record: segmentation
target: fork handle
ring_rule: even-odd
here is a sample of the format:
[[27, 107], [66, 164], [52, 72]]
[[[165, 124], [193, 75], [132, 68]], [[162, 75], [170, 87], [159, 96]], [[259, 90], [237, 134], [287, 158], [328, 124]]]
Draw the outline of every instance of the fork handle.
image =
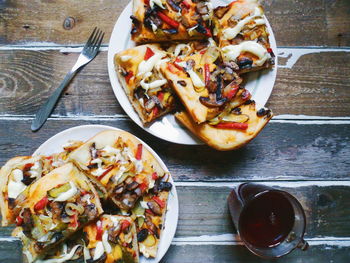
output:
[[39, 109], [32, 123], [31, 128], [32, 132], [39, 130], [46, 121], [52, 112], [56, 104], [60, 97], [62, 92], [64, 89], [75, 75], [77, 71], [76, 70], [72, 70], [66, 75], [64, 79], [59, 86], [48, 99], [44, 105]]

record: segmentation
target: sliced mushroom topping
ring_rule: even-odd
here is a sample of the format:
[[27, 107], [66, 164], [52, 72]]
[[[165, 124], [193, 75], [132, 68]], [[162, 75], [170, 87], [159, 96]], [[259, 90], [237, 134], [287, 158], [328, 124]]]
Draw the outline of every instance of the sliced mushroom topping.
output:
[[225, 62], [221, 65], [225, 66], [223, 67], [227, 67], [231, 68], [231, 69], [236, 71], [239, 70], [239, 66], [234, 62], [232, 61], [228, 61], [230, 62]]
[[135, 26], [139, 26], [141, 22], [134, 16], [132, 15], [131, 14], [130, 18], [132, 21], [132, 22]]
[[167, 2], [172, 9], [177, 12], [179, 12], [183, 9], [179, 8], [181, 7], [179, 6], [172, 0], [167, 0]]
[[65, 206], [66, 205], [62, 202], [54, 202], [54, 201], [50, 203], [49, 206], [51, 210], [53, 217], [54, 220], [59, 220], [63, 211], [63, 210]]
[[159, 184], [158, 189], [161, 191], [170, 191], [172, 188], [172, 184], [169, 182], [165, 182], [161, 181]]
[[126, 189], [130, 191], [131, 191], [137, 188], [139, 184], [135, 181], [134, 181], [131, 183], [126, 185]]
[[118, 225], [109, 229], [108, 230], [108, 240], [113, 243], [116, 244], [118, 243], [118, 237], [121, 231], [121, 226], [119, 223]]
[[149, 215], [146, 215], [145, 222], [149, 230], [155, 235], [159, 238], [158, 229], [153, 223], [152, 220]]
[[139, 197], [135, 194], [129, 193], [125, 193], [122, 197], [122, 203], [124, 207], [124, 208], [129, 209], [133, 207], [134, 207], [135, 204], [138, 198]]
[[178, 84], [184, 87], [186, 86], [186, 82], [184, 80], [180, 80], [176, 82], [178, 83]]
[[229, 10], [230, 6], [220, 6], [216, 8], [215, 7], [214, 12], [215, 16], [219, 18], [220, 19], [225, 15], [228, 10]]
[[92, 204], [88, 204], [85, 208], [84, 215], [87, 216], [88, 220], [90, 221], [96, 218], [97, 216], [97, 210], [95, 204], [91, 203]]
[[232, 68], [228, 67], [225, 67], [224, 70], [224, 75], [223, 73], [222, 77], [224, 81], [231, 81], [236, 77], [232, 74], [234, 74], [234, 70], [233, 72]]
[[148, 207], [152, 210], [151, 211], [157, 215], [161, 215], [162, 214], [160, 206], [154, 201], [153, 200], [148, 202], [147, 203]]
[[97, 157], [97, 151], [95, 145], [95, 143], [92, 143], [89, 150], [90, 150], [90, 154], [92, 159], [98, 158]]
[[250, 92], [249, 91], [245, 89], [242, 94], [243, 95], [241, 95], [243, 100], [248, 100], [251, 96]]
[[23, 221], [22, 226], [23, 232], [26, 236], [30, 237], [31, 235], [31, 231], [34, 226], [34, 223], [32, 218], [30, 209], [28, 208], [24, 208], [22, 214]]
[[214, 81], [210, 80], [207, 86], [207, 88], [210, 94], [211, 93], [215, 93], [217, 89], [217, 83]]
[[222, 98], [218, 100], [216, 99], [216, 95], [217, 94], [213, 93], [208, 96], [210, 97], [200, 97], [199, 99], [202, 104], [210, 108], [216, 107], [220, 107], [224, 105], [225, 104], [227, 100], [226, 98]]
[[146, 105], [144, 105], [147, 112], [151, 112], [153, 108], [154, 108], [156, 104], [154, 100], [153, 99], [149, 99], [145, 104]]
[[231, 113], [238, 115], [242, 114], [241, 110], [242, 109], [238, 107], [233, 109], [232, 108]]
[[143, 98], [145, 94], [145, 90], [140, 86], [139, 87], [135, 89], [134, 93], [134, 97], [137, 99], [139, 99]]
[[26, 175], [22, 177], [24, 178], [21, 180], [24, 184], [28, 186], [29, 185], [36, 179], [35, 177], [27, 176]]
[[118, 195], [122, 194], [124, 190], [124, 186], [122, 185], [118, 186], [117, 186], [114, 191], [115, 194]]
[[140, 197], [142, 194], [142, 190], [140, 188], [136, 188], [134, 191], [137, 196]]

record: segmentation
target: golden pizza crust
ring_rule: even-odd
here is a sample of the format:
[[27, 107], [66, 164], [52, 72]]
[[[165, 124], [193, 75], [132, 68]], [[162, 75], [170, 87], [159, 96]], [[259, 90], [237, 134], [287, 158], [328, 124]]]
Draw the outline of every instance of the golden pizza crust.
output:
[[185, 112], [180, 112], [175, 114], [176, 119], [178, 120], [193, 133], [210, 146], [218, 150], [223, 151], [232, 150], [240, 148], [248, 143], [258, 135], [261, 130], [262, 130], [272, 117], [272, 113], [270, 117], [264, 116], [259, 118], [256, 113], [255, 105], [256, 104], [252, 103], [248, 105], [244, 105], [240, 107], [243, 114], [247, 114], [249, 116], [248, 127], [247, 131], [228, 129], [222, 129], [216, 128], [206, 123], [202, 124], [197, 124], [193, 122], [189, 115]]

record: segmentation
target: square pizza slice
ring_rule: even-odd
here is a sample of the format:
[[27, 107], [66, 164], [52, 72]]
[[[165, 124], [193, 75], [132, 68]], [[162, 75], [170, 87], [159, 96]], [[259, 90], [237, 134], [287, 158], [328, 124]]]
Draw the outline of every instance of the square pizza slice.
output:
[[139, 263], [139, 258], [138, 247], [136, 229], [134, 221], [130, 217], [115, 215], [102, 215], [97, 221], [86, 226], [83, 228], [86, 248], [84, 252], [84, 259], [87, 262], [96, 262], [101, 263], [118, 262]]
[[174, 94], [167, 81], [159, 70], [159, 65], [169, 59], [167, 53], [160, 49], [158, 45], [152, 45], [142, 45], [122, 51], [115, 55], [115, 66], [119, 81], [135, 110], [138, 114], [143, 123], [148, 123], [165, 114], [173, 110], [175, 105]]
[[215, 44], [213, 40], [199, 43], [194, 42], [187, 44], [180, 44], [172, 48], [175, 58], [161, 65], [161, 70], [172, 86], [185, 107], [188, 113], [196, 123], [202, 123], [214, 117], [220, 113], [225, 105], [232, 99], [234, 93], [238, 88], [242, 81], [241, 77], [234, 71], [238, 69], [236, 63], [222, 62], [219, 49]]
[[52, 171], [27, 187], [16, 199], [16, 208], [20, 211], [16, 220], [18, 227], [14, 230], [13, 235], [20, 238], [23, 242], [24, 252], [29, 262], [35, 261], [37, 257], [45, 253], [72, 235], [86, 224], [96, 219], [103, 211], [97, 193], [88, 178], [71, 163], [68, 163]]
[[210, 25], [213, 10], [209, 0], [133, 0], [132, 25], [131, 37], [135, 42], [140, 43], [156, 42], [176, 40], [188, 40], [205, 39], [211, 36]]
[[156, 257], [163, 230], [165, 226], [165, 216], [166, 216], [169, 194], [169, 190], [171, 192], [172, 184], [165, 179], [167, 178], [160, 178], [156, 180], [154, 188], [146, 195], [141, 198], [137, 204], [132, 210], [132, 217], [135, 218], [136, 225], [137, 231], [137, 236], [139, 244], [139, 252], [148, 258], [154, 258]]
[[257, 111], [256, 110], [254, 101], [249, 100], [239, 107], [231, 108], [230, 107], [221, 114], [214, 120], [200, 124], [196, 124], [186, 112], [180, 112], [175, 115], [177, 119], [195, 135], [199, 137], [203, 141], [210, 146], [218, 150], [224, 151], [237, 149], [245, 145], [257, 136], [269, 121], [272, 117], [272, 113], [269, 109], [262, 108]]
[[146, 149], [141, 142], [128, 132], [113, 130], [106, 130], [96, 135], [70, 154], [69, 159], [86, 172], [90, 178], [105, 194], [111, 200], [122, 210], [129, 210], [134, 206], [138, 199], [151, 189], [158, 178], [167, 174], [160, 165], [153, 155]]
[[242, 73], [267, 68], [271, 68], [274, 64], [274, 60], [275, 56], [273, 51], [270, 46], [268, 30], [266, 25], [266, 21], [262, 7], [257, 0], [237, 0], [226, 6], [215, 7], [213, 19], [215, 27], [214, 34], [217, 38], [219, 43], [219, 46], [222, 50], [224, 60], [228, 62], [233, 62], [238, 64], [240, 73]]

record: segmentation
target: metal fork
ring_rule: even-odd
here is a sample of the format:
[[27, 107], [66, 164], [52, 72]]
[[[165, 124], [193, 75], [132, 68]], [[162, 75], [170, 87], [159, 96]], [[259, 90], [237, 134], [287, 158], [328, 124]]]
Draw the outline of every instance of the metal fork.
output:
[[80, 68], [84, 66], [94, 59], [98, 52], [104, 36], [104, 32], [95, 27], [93, 31], [85, 45], [80, 55], [79, 56], [77, 61], [69, 73], [65, 77], [60, 85], [48, 99], [44, 105], [40, 108], [35, 117], [32, 123], [31, 128], [32, 131], [36, 131], [40, 129], [52, 112], [60, 97], [62, 92], [76, 74]]

